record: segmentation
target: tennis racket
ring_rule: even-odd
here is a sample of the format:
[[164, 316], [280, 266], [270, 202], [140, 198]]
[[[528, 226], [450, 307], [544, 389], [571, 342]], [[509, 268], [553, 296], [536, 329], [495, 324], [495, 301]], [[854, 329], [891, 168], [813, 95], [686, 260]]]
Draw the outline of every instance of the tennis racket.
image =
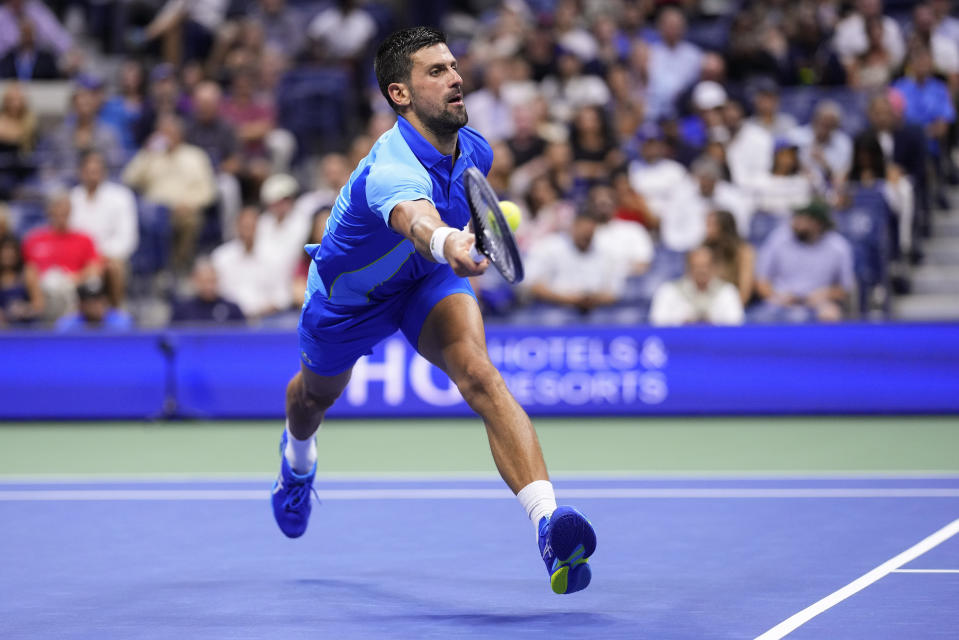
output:
[[524, 270], [515, 239], [499, 206], [499, 200], [482, 173], [476, 167], [470, 167], [465, 170], [463, 178], [466, 196], [469, 205], [473, 230], [475, 237], [475, 245], [471, 251], [471, 256], [477, 263], [487, 257], [507, 282], [514, 284], [520, 282], [524, 276]]

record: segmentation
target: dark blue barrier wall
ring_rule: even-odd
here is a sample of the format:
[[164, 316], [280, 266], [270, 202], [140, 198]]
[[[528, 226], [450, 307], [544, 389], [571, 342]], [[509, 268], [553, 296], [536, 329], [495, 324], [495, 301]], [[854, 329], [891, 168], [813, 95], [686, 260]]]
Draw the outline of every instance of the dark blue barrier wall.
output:
[[[596, 415], [800, 413], [959, 413], [959, 325], [843, 325], [835, 326], [652, 329], [587, 327], [555, 329], [491, 326], [488, 330], [489, 353], [520, 402], [534, 415]], [[285, 384], [298, 367], [296, 334], [236, 330], [211, 332], [185, 331], [123, 335], [52, 336], [32, 333], [0, 334], [0, 419], [45, 418], [177, 417], [282, 417]], [[466, 415], [470, 412], [446, 377], [415, 354], [401, 337], [394, 336], [357, 364], [350, 386], [330, 414], [339, 416]]]

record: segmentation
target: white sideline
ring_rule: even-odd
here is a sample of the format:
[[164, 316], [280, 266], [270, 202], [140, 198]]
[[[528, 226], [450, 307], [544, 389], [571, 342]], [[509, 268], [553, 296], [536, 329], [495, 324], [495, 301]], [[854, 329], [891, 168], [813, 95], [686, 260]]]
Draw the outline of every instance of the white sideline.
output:
[[759, 636], [754, 640], [779, 640], [815, 617], [925, 553], [959, 533], [959, 519], [956, 519], [906, 550], [876, 567], [845, 586], [783, 621]]
[[[959, 498], [959, 489], [933, 488], [801, 488], [797, 489], [777, 488], [569, 488], [556, 491], [561, 499], [782, 499], [871, 498]], [[219, 500], [226, 501], [263, 500], [268, 494], [268, 488], [261, 489], [34, 489], [0, 490], [0, 502], [29, 501], [94, 501]], [[513, 494], [505, 488], [424, 488], [318, 489], [319, 500], [393, 500], [416, 499], [513, 499]]]
[[890, 573], [901, 573], [924, 574], [959, 574], [959, 569], [896, 569]]

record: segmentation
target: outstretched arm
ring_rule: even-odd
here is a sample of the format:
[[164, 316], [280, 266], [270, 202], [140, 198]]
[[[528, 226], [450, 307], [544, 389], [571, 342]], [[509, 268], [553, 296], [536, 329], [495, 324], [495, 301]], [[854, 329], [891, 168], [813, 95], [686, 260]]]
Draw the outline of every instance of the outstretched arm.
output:
[[485, 259], [477, 264], [470, 255], [470, 250], [476, 242], [472, 233], [455, 229], [451, 231], [443, 231], [452, 228], [445, 224], [434, 206], [427, 199], [401, 202], [394, 207], [390, 215], [389, 222], [391, 228], [412, 241], [419, 254], [432, 261], [437, 261], [434, 255], [434, 249], [443, 256], [457, 275], [465, 277], [479, 275], [485, 271], [490, 263]]

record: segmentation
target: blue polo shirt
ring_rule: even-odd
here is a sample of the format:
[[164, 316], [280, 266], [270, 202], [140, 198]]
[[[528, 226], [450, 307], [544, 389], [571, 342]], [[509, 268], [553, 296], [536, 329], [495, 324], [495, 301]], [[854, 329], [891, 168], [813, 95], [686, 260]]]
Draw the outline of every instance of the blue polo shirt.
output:
[[313, 258], [316, 268], [311, 270], [307, 291], [307, 302], [313, 295], [323, 295], [332, 304], [346, 306], [362, 306], [382, 301], [399, 294], [437, 269], [450, 268], [425, 259], [417, 253], [412, 242], [389, 227], [389, 216], [395, 206], [403, 201], [429, 200], [447, 225], [464, 228], [469, 222], [469, 212], [461, 176], [467, 167], [474, 166], [487, 175], [492, 163], [493, 155], [491, 147], [479, 133], [466, 126], [458, 132], [459, 155], [454, 164], [451, 156], [443, 156], [404, 117], [399, 117], [396, 125], [379, 138], [368, 155], [358, 165], [336, 199], [321, 245], [307, 245], [306, 250]]

